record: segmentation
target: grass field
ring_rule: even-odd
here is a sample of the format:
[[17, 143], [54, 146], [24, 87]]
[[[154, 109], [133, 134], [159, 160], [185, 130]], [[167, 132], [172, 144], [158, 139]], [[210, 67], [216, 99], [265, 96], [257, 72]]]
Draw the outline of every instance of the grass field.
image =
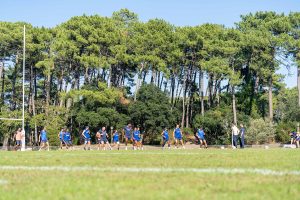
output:
[[246, 149], [242, 150], [200, 149], [193, 150], [169, 150], [162, 151], [158, 150], [140, 151], [88, 151], [12, 152], [0, 151], [0, 199], [300, 199], [300, 149]]

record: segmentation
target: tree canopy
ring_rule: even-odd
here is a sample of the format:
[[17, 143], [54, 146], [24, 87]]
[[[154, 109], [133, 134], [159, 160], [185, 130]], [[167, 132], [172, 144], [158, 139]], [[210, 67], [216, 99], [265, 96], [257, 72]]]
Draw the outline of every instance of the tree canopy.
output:
[[[27, 140], [32, 143], [37, 143], [38, 133], [45, 125], [50, 133], [50, 142], [54, 144], [58, 142], [56, 136], [61, 127], [70, 127], [76, 141], [80, 141], [80, 132], [84, 126], [89, 125], [94, 133], [102, 126], [120, 129], [128, 123], [138, 126], [146, 133], [146, 141], [151, 143], [159, 138], [158, 136], [164, 127], [172, 128], [179, 123], [188, 135], [201, 125], [207, 132], [210, 144], [226, 143], [230, 141], [228, 131], [232, 122], [246, 124], [253, 132], [248, 142], [273, 141], [271, 137], [280, 141], [286, 141], [285, 136], [279, 136], [288, 132], [285, 123], [295, 127], [300, 118], [300, 87], [291, 89], [285, 87], [282, 74], [278, 73], [279, 67], [300, 68], [300, 12], [286, 14], [271, 12], [259, 12], [243, 15], [234, 27], [229, 28], [218, 24], [204, 24], [195, 26], [177, 27], [162, 19], [152, 19], [146, 22], [140, 21], [137, 14], [126, 9], [122, 9], [113, 13], [111, 17], [103, 17], [99, 15], [73, 17], [67, 21], [52, 28], [36, 27], [24, 22], [0, 22], [0, 117], [19, 117], [22, 103], [22, 28], [25, 24], [27, 30], [26, 39], [26, 120]], [[0, 143], [7, 143], [19, 122], [0, 121]], [[266, 123], [270, 124], [265, 132], [269, 131], [267, 140], [254, 139], [255, 126], [262, 126]], [[298, 73], [298, 87], [300, 84], [300, 77]]]

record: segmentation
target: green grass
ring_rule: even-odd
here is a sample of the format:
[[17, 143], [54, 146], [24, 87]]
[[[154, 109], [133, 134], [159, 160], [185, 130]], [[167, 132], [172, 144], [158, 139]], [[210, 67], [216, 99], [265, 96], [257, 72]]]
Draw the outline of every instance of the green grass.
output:
[[9, 170], [1, 168], [1, 166], [74, 166], [80, 167], [85, 166], [100, 168], [175, 168], [224, 168], [228, 169], [239, 168], [250, 168], [267, 169], [279, 171], [300, 171], [300, 151], [296, 149], [266, 149], [224, 150], [214, 149], [202, 150], [180, 150], [162, 151], [158, 150], [144, 151], [72, 151], [28, 152], [0, 152], [0, 199], [300, 199], [300, 175], [285, 175], [281, 176], [253, 174], [254, 173], [240, 174], [202, 173], [184, 172], [139, 172], [135, 173], [129, 172], [97, 171], [70, 171], [66, 172], [55, 170], [51, 171]]

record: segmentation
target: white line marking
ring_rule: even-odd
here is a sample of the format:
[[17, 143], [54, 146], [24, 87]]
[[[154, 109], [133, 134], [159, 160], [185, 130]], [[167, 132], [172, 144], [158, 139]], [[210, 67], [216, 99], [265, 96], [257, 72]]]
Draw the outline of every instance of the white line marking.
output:
[[249, 174], [270, 175], [274, 176], [295, 175], [300, 176], [300, 171], [295, 170], [291, 171], [281, 171], [268, 169], [246, 168], [231, 168], [233, 169], [225, 168], [149, 168], [127, 167], [115, 167], [107, 168], [87, 166], [0, 166], [0, 170], [14, 170], [37, 171], [64, 171], [68, 172], [81, 171], [89, 171], [112, 172], [119, 172], [124, 173], [122, 172], [134, 173], [138, 172], [151, 173], [195, 173], [218, 174]]

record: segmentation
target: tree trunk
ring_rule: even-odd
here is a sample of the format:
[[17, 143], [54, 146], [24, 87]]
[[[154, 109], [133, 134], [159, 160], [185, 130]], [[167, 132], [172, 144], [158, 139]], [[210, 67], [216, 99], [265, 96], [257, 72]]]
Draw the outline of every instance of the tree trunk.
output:
[[268, 97], [269, 105], [269, 115], [270, 123], [274, 122], [273, 121], [273, 102], [272, 98], [273, 98], [272, 94], [272, 90], [273, 86], [272, 77], [270, 77], [269, 80], [269, 93]]
[[298, 105], [300, 108], [300, 65], [298, 65], [297, 70], [297, 80], [298, 94]]
[[154, 69], [152, 69], [152, 72], [151, 83], [154, 83], [155, 85], [156, 81], [156, 70]]
[[185, 70], [184, 70], [183, 74], [184, 73], [183, 88], [183, 98], [182, 103], [183, 101], [182, 106], [182, 118], [181, 125], [182, 129], [184, 127], [185, 117], [185, 112], [186, 112], [185, 108], [186, 92], [186, 79], [187, 79]]
[[190, 100], [191, 98], [189, 94], [189, 97], [187, 99], [186, 114], [186, 128], [189, 128], [189, 123], [190, 111], [189, 113], [190, 109]]
[[112, 74], [112, 66], [110, 66], [109, 71], [109, 78], [108, 76], [107, 84], [108, 88], [111, 88], [111, 84]]
[[2, 102], [0, 103], [4, 103], [4, 97], [5, 83], [5, 70], [3, 67], [2, 77], [2, 81], [1, 92], [1, 97], [0, 95]]
[[3, 144], [2, 149], [3, 150], [8, 150], [9, 136], [4, 136]]
[[85, 67], [84, 79], [84, 83], [86, 86], [89, 82], [89, 67]]
[[12, 85], [12, 95], [11, 110], [15, 110], [16, 108], [16, 97], [17, 99], [16, 92], [16, 84], [18, 65], [18, 54], [16, 57], [16, 61], [13, 74]]
[[199, 92], [201, 93], [199, 93], [201, 105], [201, 115], [204, 116], [204, 74], [202, 70], [200, 70], [199, 77]]
[[235, 89], [235, 88], [236, 87], [232, 86], [232, 102], [233, 116], [233, 122], [236, 126], [237, 124], [237, 117], [236, 104]]
[[49, 74], [51, 73], [47, 74], [46, 81], [45, 90], [46, 88], [46, 116], [48, 113], [48, 111], [50, 103], [50, 86], [51, 78], [51, 74]]
[[30, 75], [29, 88], [28, 103], [28, 111], [32, 116], [32, 103], [33, 87], [33, 67], [31, 64], [30, 69]]
[[[4, 73], [4, 62], [1, 61], [0, 64], [0, 85], [2, 82], [2, 88], [5, 88], [3, 87], [4, 85], [2, 81], [2, 77], [4, 79], [3, 77]], [[0, 104], [4, 102], [3, 95], [4, 92], [3, 89], [0, 91], [0, 96], [1, 100]]]
[[160, 81], [159, 89], [160, 88], [161, 90], [163, 82], [164, 78], [164, 77], [163, 73]]

